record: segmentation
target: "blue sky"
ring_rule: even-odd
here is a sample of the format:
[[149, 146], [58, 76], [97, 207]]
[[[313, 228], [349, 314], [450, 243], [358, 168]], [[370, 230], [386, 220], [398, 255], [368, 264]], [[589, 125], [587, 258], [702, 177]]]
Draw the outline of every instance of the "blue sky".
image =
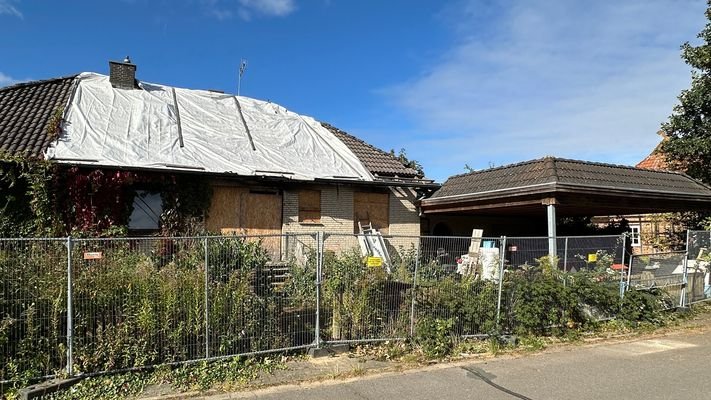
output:
[[181, 87], [236, 91], [239, 59], [249, 60], [240, 94], [270, 101], [337, 126], [385, 150], [405, 148], [409, 156], [421, 161], [428, 175], [440, 181], [453, 174], [464, 172], [464, 164], [479, 169], [548, 155], [634, 165], [658, 143], [657, 129], [670, 113], [680, 91], [690, 85], [690, 70], [679, 57], [679, 45], [688, 40], [693, 42], [705, 23], [703, 0], [626, 0], [622, 1], [532, 0], [390, 1], [302, 0], [147, 0], [82, 1], [0, 0], [0, 86], [26, 80], [49, 78], [85, 71], [107, 73], [109, 59], [119, 60], [128, 54], [138, 66], [138, 79]]

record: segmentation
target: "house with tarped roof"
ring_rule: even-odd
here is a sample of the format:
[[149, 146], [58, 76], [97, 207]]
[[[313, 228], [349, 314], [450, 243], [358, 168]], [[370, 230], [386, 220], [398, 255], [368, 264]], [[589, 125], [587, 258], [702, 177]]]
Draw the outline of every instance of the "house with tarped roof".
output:
[[[438, 186], [414, 169], [405, 165], [397, 158], [333, 126], [293, 112], [275, 103], [213, 91], [180, 88], [139, 81], [136, 76], [136, 65], [126, 60], [122, 62], [110, 62], [110, 75], [87, 73], [46, 80], [22, 83], [0, 89], [0, 153], [6, 156], [45, 160], [57, 167], [69, 194], [57, 195], [71, 201], [56, 205], [73, 215], [64, 221], [74, 229], [111, 224], [125, 224], [130, 232], [155, 234], [162, 231], [167, 198], [183, 207], [199, 192], [175, 201], [175, 193], [162, 193], [169, 186], [177, 193], [196, 182], [211, 193], [202, 213], [195, 218], [202, 229], [223, 234], [308, 234], [320, 231], [347, 234], [358, 232], [358, 222], [392, 235], [419, 235], [420, 217], [415, 203], [418, 197]], [[124, 213], [103, 212], [102, 208], [126, 208]], [[119, 180], [120, 188], [110, 186]]]

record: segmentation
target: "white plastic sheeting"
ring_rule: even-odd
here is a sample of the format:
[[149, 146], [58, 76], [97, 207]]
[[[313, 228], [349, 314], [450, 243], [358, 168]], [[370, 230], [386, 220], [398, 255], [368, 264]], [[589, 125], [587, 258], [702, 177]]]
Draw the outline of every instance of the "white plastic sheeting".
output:
[[312, 118], [299, 115], [273, 103], [207, 91], [183, 89], [141, 82], [141, 89], [130, 90], [113, 88], [107, 76], [91, 73], [82, 73], [67, 109], [62, 137], [47, 150], [46, 157], [61, 162], [107, 166], [187, 170], [255, 176], [280, 176], [297, 180], [330, 179], [352, 179], [372, 181], [373, 177], [346, 145]]

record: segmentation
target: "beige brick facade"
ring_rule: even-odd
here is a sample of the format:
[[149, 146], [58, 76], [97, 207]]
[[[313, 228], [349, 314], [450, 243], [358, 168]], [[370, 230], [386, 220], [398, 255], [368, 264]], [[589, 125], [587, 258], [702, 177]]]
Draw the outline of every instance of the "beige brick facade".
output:
[[[316, 249], [316, 233], [325, 232], [325, 249], [338, 252], [360, 248], [355, 234], [354, 213], [354, 192], [388, 193], [387, 233], [392, 238], [386, 238], [391, 253], [401, 247], [408, 248], [416, 243], [416, 238], [420, 233], [420, 217], [415, 203], [417, 193], [411, 188], [392, 187], [388, 188], [372, 188], [361, 186], [339, 185], [304, 185], [303, 189], [320, 191], [320, 219], [316, 222], [299, 222], [299, 193], [303, 188], [292, 188], [280, 190], [276, 187], [260, 187], [259, 191], [268, 191], [280, 197], [281, 209], [281, 228], [269, 233], [279, 233], [292, 235], [281, 239], [281, 258], [285, 259], [297, 254], [302, 256]], [[245, 225], [245, 216], [265, 211], [256, 206], [246, 207], [243, 197], [250, 193], [250, 187], [215, 180], [214, 187], [220, 189], [214, 199], [207, 225], [214, 232], [234, 231], [243, 234], [249, 234], [249, 224]]]
[[[321, 231], [326, 232], [325, 250], [342, 251], [358, 247], [358, 243], [354, 235], [354, 205], [353, 200], [355, 190], [362, 191], [367, 189], [341, 185], [329, 185], [318, 187], [309, 187], [309, 189], [316, 189], [321, 191], [321, 218], [320, 223], [303, 223], [299, 222], [298, 190], [284, 190], [283, 195], [283, 234], [314, 234]], [[389, 235], [396, 236], [388, 241], [392, 246], [397, 247], [401, 245], [406, 247], [416, 242], [414, 238], [404, 238], [400, 236], [418, 236], [420, 232], [420, 218], [415, 204], [416, 194], [412, 188], [389, 188]], [[309, 238], [300, 238], [307, 241]]]

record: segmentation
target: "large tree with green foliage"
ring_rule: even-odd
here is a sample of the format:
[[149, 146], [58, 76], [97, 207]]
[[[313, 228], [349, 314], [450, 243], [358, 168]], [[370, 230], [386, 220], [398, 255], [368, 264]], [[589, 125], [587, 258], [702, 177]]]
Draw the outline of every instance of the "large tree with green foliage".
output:
[[662, 151], [671, 166], [707, 183], [711, 183], [711, 30], [711, 0], [708, 0], [708, 7], [705, 13], [708, 21], [705, 27], [698, 36], [701, 40], [700, 44], [695, 46], [687, 42], [681, 46], [682, 58], [692, 69], [692, 80], [690, 88], [682, 91], [678, 98], [680, 102], [674, 108], [668, 122], [662, 124], [662, 129], [670, 138], [662, 144]]

